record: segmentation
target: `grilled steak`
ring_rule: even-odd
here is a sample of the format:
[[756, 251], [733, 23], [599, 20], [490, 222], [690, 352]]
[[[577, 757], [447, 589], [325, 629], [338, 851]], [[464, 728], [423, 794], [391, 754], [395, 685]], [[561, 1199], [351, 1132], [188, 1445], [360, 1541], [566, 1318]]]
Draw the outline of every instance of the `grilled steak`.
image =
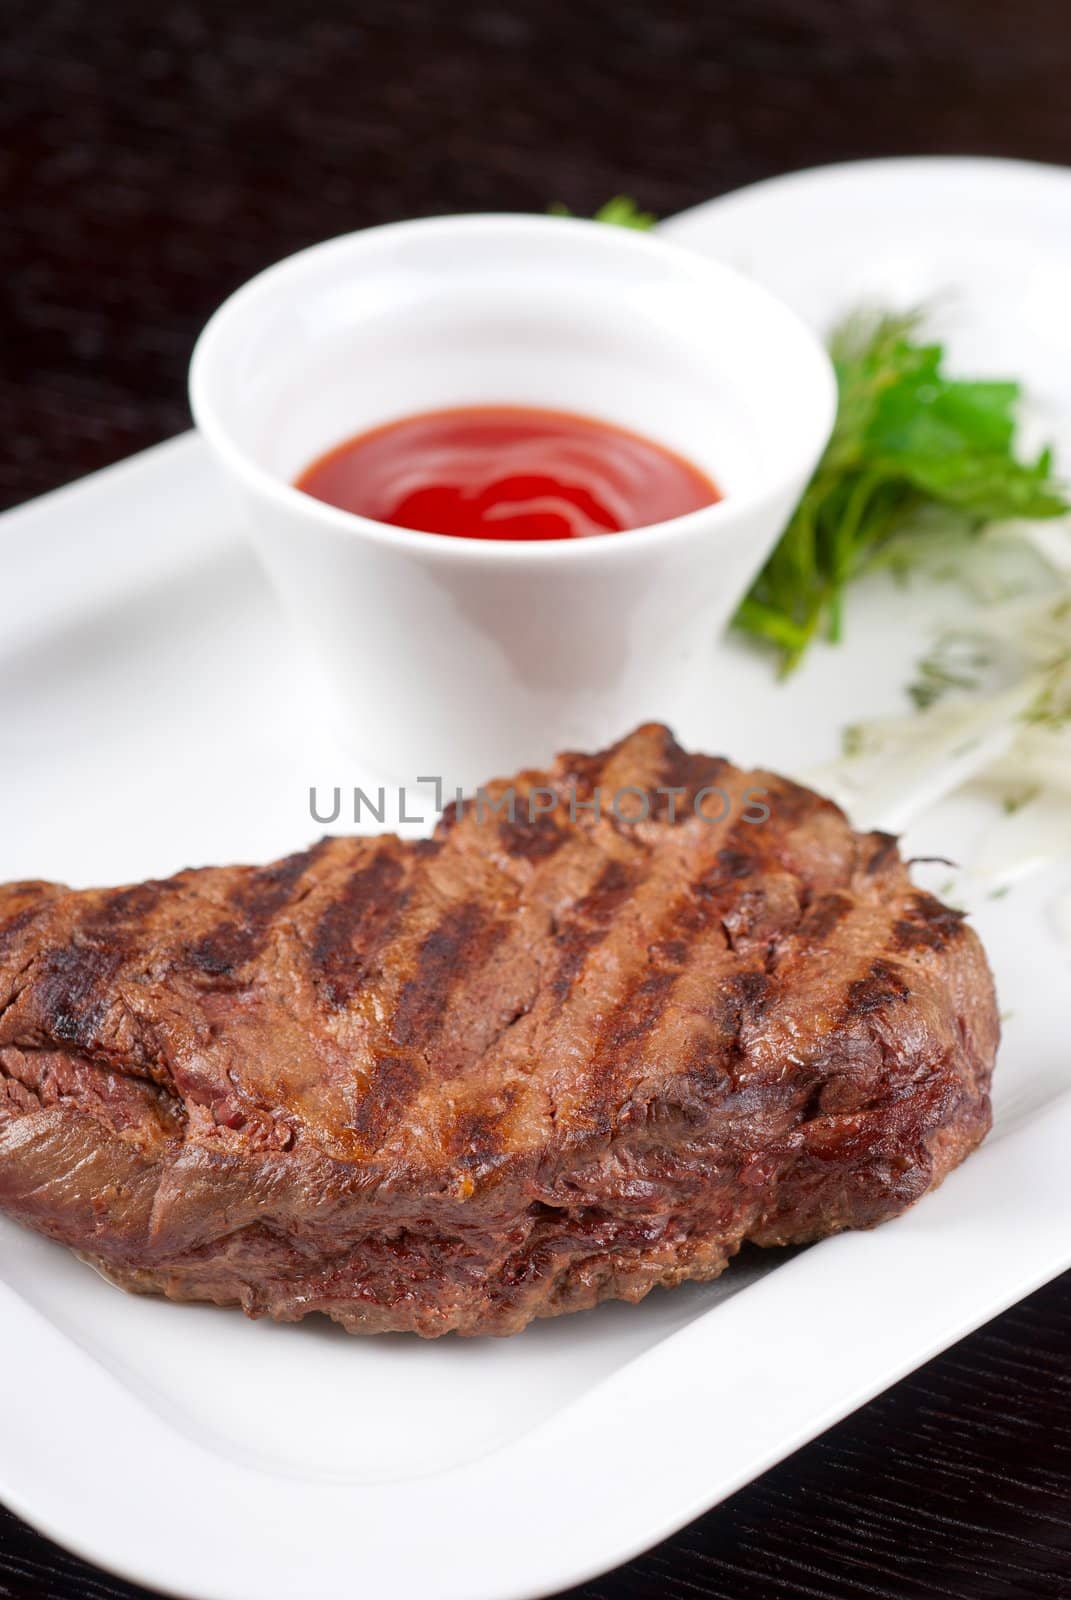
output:
[[891, 1218], [940, 1181], [985, 1135], [999, 1019], [981, 945], [959, 914], [913, 887], [892, 837], [853, 832], [835, 805], [789, 781], [683, 752], [666, 729], [650, 724], [599, 756], [568, 754], [445, 815], [430, 841], [334, 837], [267, 868], [211, 868], [117, 890], [76, 892], [40, 882], [0, 888], [0, 1209], [73, 1248], [122, 1286], [294, 1320], [321, 1311], [353, 1330], [511, 1334], [533, 1319], [720, 1273], [742, 1242], [795, 1243]]

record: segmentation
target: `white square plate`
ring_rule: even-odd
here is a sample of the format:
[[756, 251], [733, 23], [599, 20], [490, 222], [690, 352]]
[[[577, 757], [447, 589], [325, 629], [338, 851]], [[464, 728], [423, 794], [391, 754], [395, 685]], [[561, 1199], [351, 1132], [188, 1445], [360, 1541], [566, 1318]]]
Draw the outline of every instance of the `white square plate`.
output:
[[[547, 1594], [624, 1560], [700, 1513], [909, 1370], [1071, 1263], [1071, 1200], [1064, 1174], [1071, 1124], [1064, 1001], [1071, 957], [1047, 923], [1051, 878], [990, 901], [965, 876], [959, 888], [990, 951], [1008, 1021], [991, 1139], [933, 1197], [872, 1235], [844, 1235], [797, 1254], [748, 1255], [718, 1282], [538, 1325], [512, 1341], [352, 1340], [331, 1326], [250, 1324], [234, 1312], [123, 1297], [62, 1250], [5, 1222], [1, 1227], [0, 1498], [64, 1544], [143, 1583], [204, 1600], [332, 1600], [360, 1592], [411, 1600], [503, 1600]], [[7, 766], [0, 792], [0, 880], [45, 875], [79, 884], [127, 881], [207, 861], [272, 859], [312, 838], [308, 787], [363, 781], [316, 720], [317, 687], [286, 645], [270, 594], [237, 535], [199, 441], [188, 435], [0, 520], [5, 607], [0, 639], [0, 715]], [[1007, 163], [909, 161], [836, 168], [764, 184], [675, 219], [666, 231], [758, 274], [820, 324], [859, 298], [907, 301], [952, 288], [943, 330], [961, 366], [1024, 375], [1055, 422], [1071, 417], [1071, 331], [1063, 311], [1071, 245], [1071, 173]], [[679, 734], [687, 743], [798, 772], [834, 753], [843, 723], [896, 707], [925, 633], [915, 605], [909, 628], [899, 592], [875, 580], [852, 601], [847, 645], [818, 653], [788, 688], [732, 643], [712, 651], [708, 703]], [[959, 802], [939, 807], [907, 838], [908, 853], [965, 855], [988, 818]]]

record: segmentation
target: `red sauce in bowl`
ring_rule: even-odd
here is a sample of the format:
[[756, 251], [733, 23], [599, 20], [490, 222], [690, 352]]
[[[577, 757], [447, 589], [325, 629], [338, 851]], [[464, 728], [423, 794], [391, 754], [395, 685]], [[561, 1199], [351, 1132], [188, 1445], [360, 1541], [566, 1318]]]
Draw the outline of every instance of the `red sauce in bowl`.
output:
[[713, 482], [694, 465], [659, 444], [609, 423], [570, 414], [532, 408], [496, 406], [459, 408], [419, 414], [358, 435], [319, 457], [297, 477], [295, 486], [326, 503], [383, 523], [448, 536], [511, 541], [542, 541], [594, 537], [659, 523], [717, 502], [722, 497]]

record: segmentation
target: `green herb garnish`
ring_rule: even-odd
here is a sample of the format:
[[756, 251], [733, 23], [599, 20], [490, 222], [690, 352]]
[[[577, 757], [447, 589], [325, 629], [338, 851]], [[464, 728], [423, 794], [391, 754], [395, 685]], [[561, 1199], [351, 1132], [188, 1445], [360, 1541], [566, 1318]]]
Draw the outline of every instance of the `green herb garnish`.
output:
[[640, 209], [635, 201], [628, 196], [620, 195], [610, 198], [595, 214], [595, 220], [601, 222], [644, 231], [651, 230], [657, 221], [655, 214]]
[[[1020, 460], [1015, 450], [1016, 410], [1021, 392], [1017, 382], [954, 380], [943, 373], [944, 347], [920, 339], [922, 314], [860, 312], [842, 322], [829, 341], [838, 385], [838, 409], [829, 445], [791, 520], [734, 618], [736, 628], [778, 649], [784, 674], [794, 669], [819, 631], [831, 642], [840, 642], [844, 589], [882, 554], [902, 579], [912, 560], [911, 542], [894, 538], [910, 530], [924, 538], [927, 515], [970, 536], [995, 521], [1049, 519], [1069, 510], [1062, 486], [1054, 479], [1051, 450], [1045, 449], [1032, 461]], [[594, 213], [596, 221], [649, 230], [658, 219], [625, 196], [615, 196]], [[950, 685], [932, 682], [923, 692], [929, 702]], [[568, 209], [559, 203], [550, 210], [568, 216]]]
[[916, 680], [908, 686], [907, 693], [918, 711], [923, 711], [936, 704], [950, 691], [978, 692], [982, 687], [984, 674], [993, 664], [990, 652], [969, 634], [951, 632], [942, 637], [932, 651], [918, 663]]
[[1014, 792], [1007, 793], [1002, 800], [1002, 808], [1006, 816], [1012, 816], [1016, 814], [1038, 797], [1040, 790], [1039, 785], [1028, 785]]
[[839, 326], [830, 343], [839, 389], [839, 406], [829, 446], [784, 534], [736, 614], [736, 627], [778, 648], [784, 671], [792, 671], [820, 630], [832, 641], [839, 640], [844, 587], [862, 572], [889, 540], [926, 509], [937, 506], [972, 529], [1009, 518], [1042, 519], [1062, 514], [1068, 506], [1053, 476], [1051, 453], [1046, 449], [1031, 463], [1015, 455], [1015, 408], [1021, 391], [1016, 383], [951, 380], [943, 374], [943, 347], [918, 340], [920, 316], [858, 315]]
[[[652, 229], [658, 220], [655, 214], [641, 210], [635, 201], [628, 196], [618, 195], [605, 202], [594, 214], [593, 220], [614, 225], [645, 231]], [[548, 209], [552, 215], [569, 216], [573, 214], [567, 206], [560, 202], [555, 202]]]

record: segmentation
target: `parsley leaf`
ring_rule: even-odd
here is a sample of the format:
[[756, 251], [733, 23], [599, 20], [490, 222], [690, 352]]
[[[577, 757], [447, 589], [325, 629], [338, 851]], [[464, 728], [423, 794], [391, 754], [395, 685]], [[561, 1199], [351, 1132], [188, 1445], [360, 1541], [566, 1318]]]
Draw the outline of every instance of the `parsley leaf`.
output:
[[838, 327], [830, 344], [839, 390], [838, 412], [828, 447], [786, 530], [736, 614], [735, 626], [778, 649], [784, 672], [793, 669], [820, 629], [833, 641], [839, 638], [844, 587], [863, 571], [889, 540], [925, 508], [937, 506], [974, 528], [1009, 518], [1044, 519], [1068, 510], [1061, 487], [1054, 481], [1050, 451], [1029, 462], [1015, 455], [1015, 409], [1021, 392], [1017, 383], [957, 381], [944, 375], [942, 346], [919, 341], [919, 315], [859, 314]]

